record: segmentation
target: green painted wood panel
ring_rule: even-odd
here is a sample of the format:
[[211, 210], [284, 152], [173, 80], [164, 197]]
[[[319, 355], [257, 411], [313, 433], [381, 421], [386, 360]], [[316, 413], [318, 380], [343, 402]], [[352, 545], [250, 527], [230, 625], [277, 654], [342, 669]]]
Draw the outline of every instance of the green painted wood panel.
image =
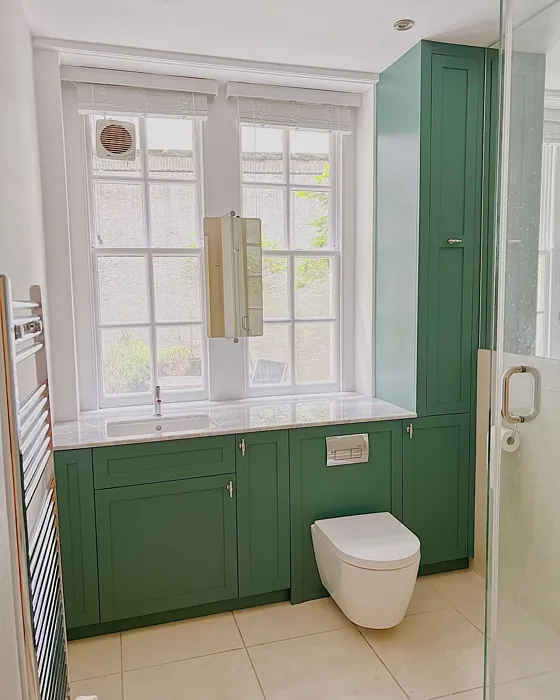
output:
[[419, 43], [382, 73], [376, 89], [377, 173], [377, 220], [375, 242], [375, 389], [377, 397], [416, 412], [417, 370], [417, 311], [418, 277], [420, 157], [421, 47]]
[[227, 486], [233, 474], [101, 490], [95, 493], [96, 505], [101, 612], [101, 622], [105, 622], [235, 598], [238, 592], [237, 579], [236, 509], [235, 498], [230, 498]]
[[55, 454], [55, 473], [65, 607], [67, 628], [71, 628], [100, 623], [97, 557], [96, 527], [94, 497], [92, 457], [92, 451], [87, 448], [82, 450], [60, 451]]
[[[469, 444], [470, 414], [428, 417], [405, 422], [403, 433], [403, 522], [419, 537], [421, 544], [421, 565], [427, 565], [459, 559], [467, 556], [468, 542], [470, 453]], [[404, 431], [410, 423], [413, 428], [413, 437]]]
[[[429, 152], [425, 147], [421, 153], [421, 178], [430, 191], [421, 193], [430, 208], [421, 219], [420, 244], [429, 255], [422, 257], [419, 272], [419, 295], [424, 301], [424, 335], [418, 351], [425, 354], [422, 366], [426, 373], [419, 374], [418, 415], [429, 415], [461, 413], [470, 411], [473, 352], [478, 343], [478, 293], [482, 192], [482, 169], [484, 90], [484, 49], [463, 47], [444, 48], [430, 43], [427, 48], [430, 52], [430, 59], [422, 68], [430, 73], [429, 98]], [[427, 110], [428, 94], [426, 88], [422, 109]]]
[[[385, 422], [298, 429], [290, 431], [290, 476], [292, 543], [292, 603], [324, 596], [326, 593], [320, 582], [314, 555], [310, 527], [318, 519], [375, 512], [390, 511], [397, 517], [402, 518], [402, 420]], [[369, 440], [369, 459], [367, 463], [326, 467], [326, 437], [328, 436], [367, 433]]]
[[288, 431], [266, 431], [237, 436], [238, 445], [244, 440], [245, 455], [238, 446], [236, 468], [237, 486], [239, 597], [254, 595], [290, 588], [290, 529]]
[[93, 452], [95, 489], [152, 483], [232, 473], [235, 471], [235, 435], [219, 436], [154, 442], [95, 448]]
[[487, 49], [486, 56], [484, 155], [483, 219], [482, 226], [481, 255], [480, 310], [479, 348], [490, 349], [493, 343], [494, 273], [494, 263], [497, 220], [498, 148], [500, 117], [500, 58], [498, 49]]

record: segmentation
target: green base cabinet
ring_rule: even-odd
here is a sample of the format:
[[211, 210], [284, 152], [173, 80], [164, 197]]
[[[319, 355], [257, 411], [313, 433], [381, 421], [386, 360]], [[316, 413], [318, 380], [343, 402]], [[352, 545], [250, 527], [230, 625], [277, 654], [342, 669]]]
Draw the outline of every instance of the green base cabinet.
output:
[[105, 622], [234, 598], [238, 595], [237, 572], [236, 503], [232, 493], [235, 478], [232, 474], [100, 490], [95, 493], [97, 521], [101, 622]]
[[470, 489], [469, 414], [420, 418], [405, 423], [403, 446], [403, 523], [419, 537], [421, 544], [421, 565], [424, 566], [466, 558], [468, 554], [468, 540]]
[[[310, 527], [318, 519], [385, 511], [389, 511], [400, 518], [402, 510], [402, 420], [384, 422], [299, 429], [290, 431], [290, 470], [292, 545], [292, 602], [296, 603], [326, 595], [318, 574], [312, 543]], [[332, 467], [326, 466], [326, 436], [367, 433], [369, 441], [369, 460], [365, 463], [349, 464]]]
[[92, 459], [91, 449], [58, 452], [55, 457], [55, 470], [59, 531], [61, 544], [61, 554], [66, 620], [68, 629], [100, 623], [100, 618], [97, 561], [97, 548]]
[[290, 587], [290, 524], [288, 431], [266, 431], [237, 436], [238, 448], [236, 464], [239, 585], [239, 596], [243, 597], [282, 590]]

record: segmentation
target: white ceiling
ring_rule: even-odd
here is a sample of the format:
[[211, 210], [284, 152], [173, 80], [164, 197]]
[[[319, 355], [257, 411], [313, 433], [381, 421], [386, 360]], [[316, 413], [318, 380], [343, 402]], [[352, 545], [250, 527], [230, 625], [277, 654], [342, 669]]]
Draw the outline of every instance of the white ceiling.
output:
[[[499, 0], [284, 0], [280, 3], [269, 0], [23, 0], [32, 32], [36, 35], [63, 39], [240, 59], [340, 69], [380, 72], [421, 39], [425, 38], [489, 46], [498, 38]], [[411, 31], [399, 33], [391, 28], [396, 20], [410, 17], [417, 23]]]

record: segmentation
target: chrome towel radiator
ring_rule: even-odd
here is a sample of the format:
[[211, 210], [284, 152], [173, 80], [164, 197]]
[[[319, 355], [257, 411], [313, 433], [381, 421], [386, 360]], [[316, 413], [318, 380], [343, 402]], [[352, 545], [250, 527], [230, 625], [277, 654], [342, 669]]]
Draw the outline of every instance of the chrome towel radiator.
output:
[[0, 424], [2, 440], [2, 461], [4, 465], [10, 520], [11, 550], [17, 572], [21, 610], [20, 651], [24, 656], [25, 677], [23, 681], [28, 700], [64, 700], [69, 697], [67, 666], [67, 650], [60, 562], [50, 404], [41, 291], [38, 286], [30, 287], [30, 300], [16, 301], [12, 299], [10, 278], [0, 274]]

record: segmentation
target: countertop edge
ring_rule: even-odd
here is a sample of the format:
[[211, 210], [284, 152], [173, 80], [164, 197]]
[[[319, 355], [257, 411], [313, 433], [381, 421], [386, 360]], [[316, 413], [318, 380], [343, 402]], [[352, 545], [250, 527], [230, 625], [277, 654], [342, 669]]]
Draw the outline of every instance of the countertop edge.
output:
[[223, 428], [217, 427], [211, 430], [198, 430], [157, 435], [139, 435], [127, 437], [109, 438], [88, 441], [86, 440], [76, 443], [71, 442], [63, 444], [56, 444], [56, 438], [53, 439], [53, 448], [55, 452], [134, 444], [171, 441], [175, 440], [241, 434], [282, 430], [291, 430], [304, 428], [321, 427], [332, 425], [346, 425], [412, 419], [417, 417], [416, 413], [402, 409], [402, 413], [387, 415], [369, 416], [341, 419], [320, 420], [291, 423], [274, 424], [251, 427]]

